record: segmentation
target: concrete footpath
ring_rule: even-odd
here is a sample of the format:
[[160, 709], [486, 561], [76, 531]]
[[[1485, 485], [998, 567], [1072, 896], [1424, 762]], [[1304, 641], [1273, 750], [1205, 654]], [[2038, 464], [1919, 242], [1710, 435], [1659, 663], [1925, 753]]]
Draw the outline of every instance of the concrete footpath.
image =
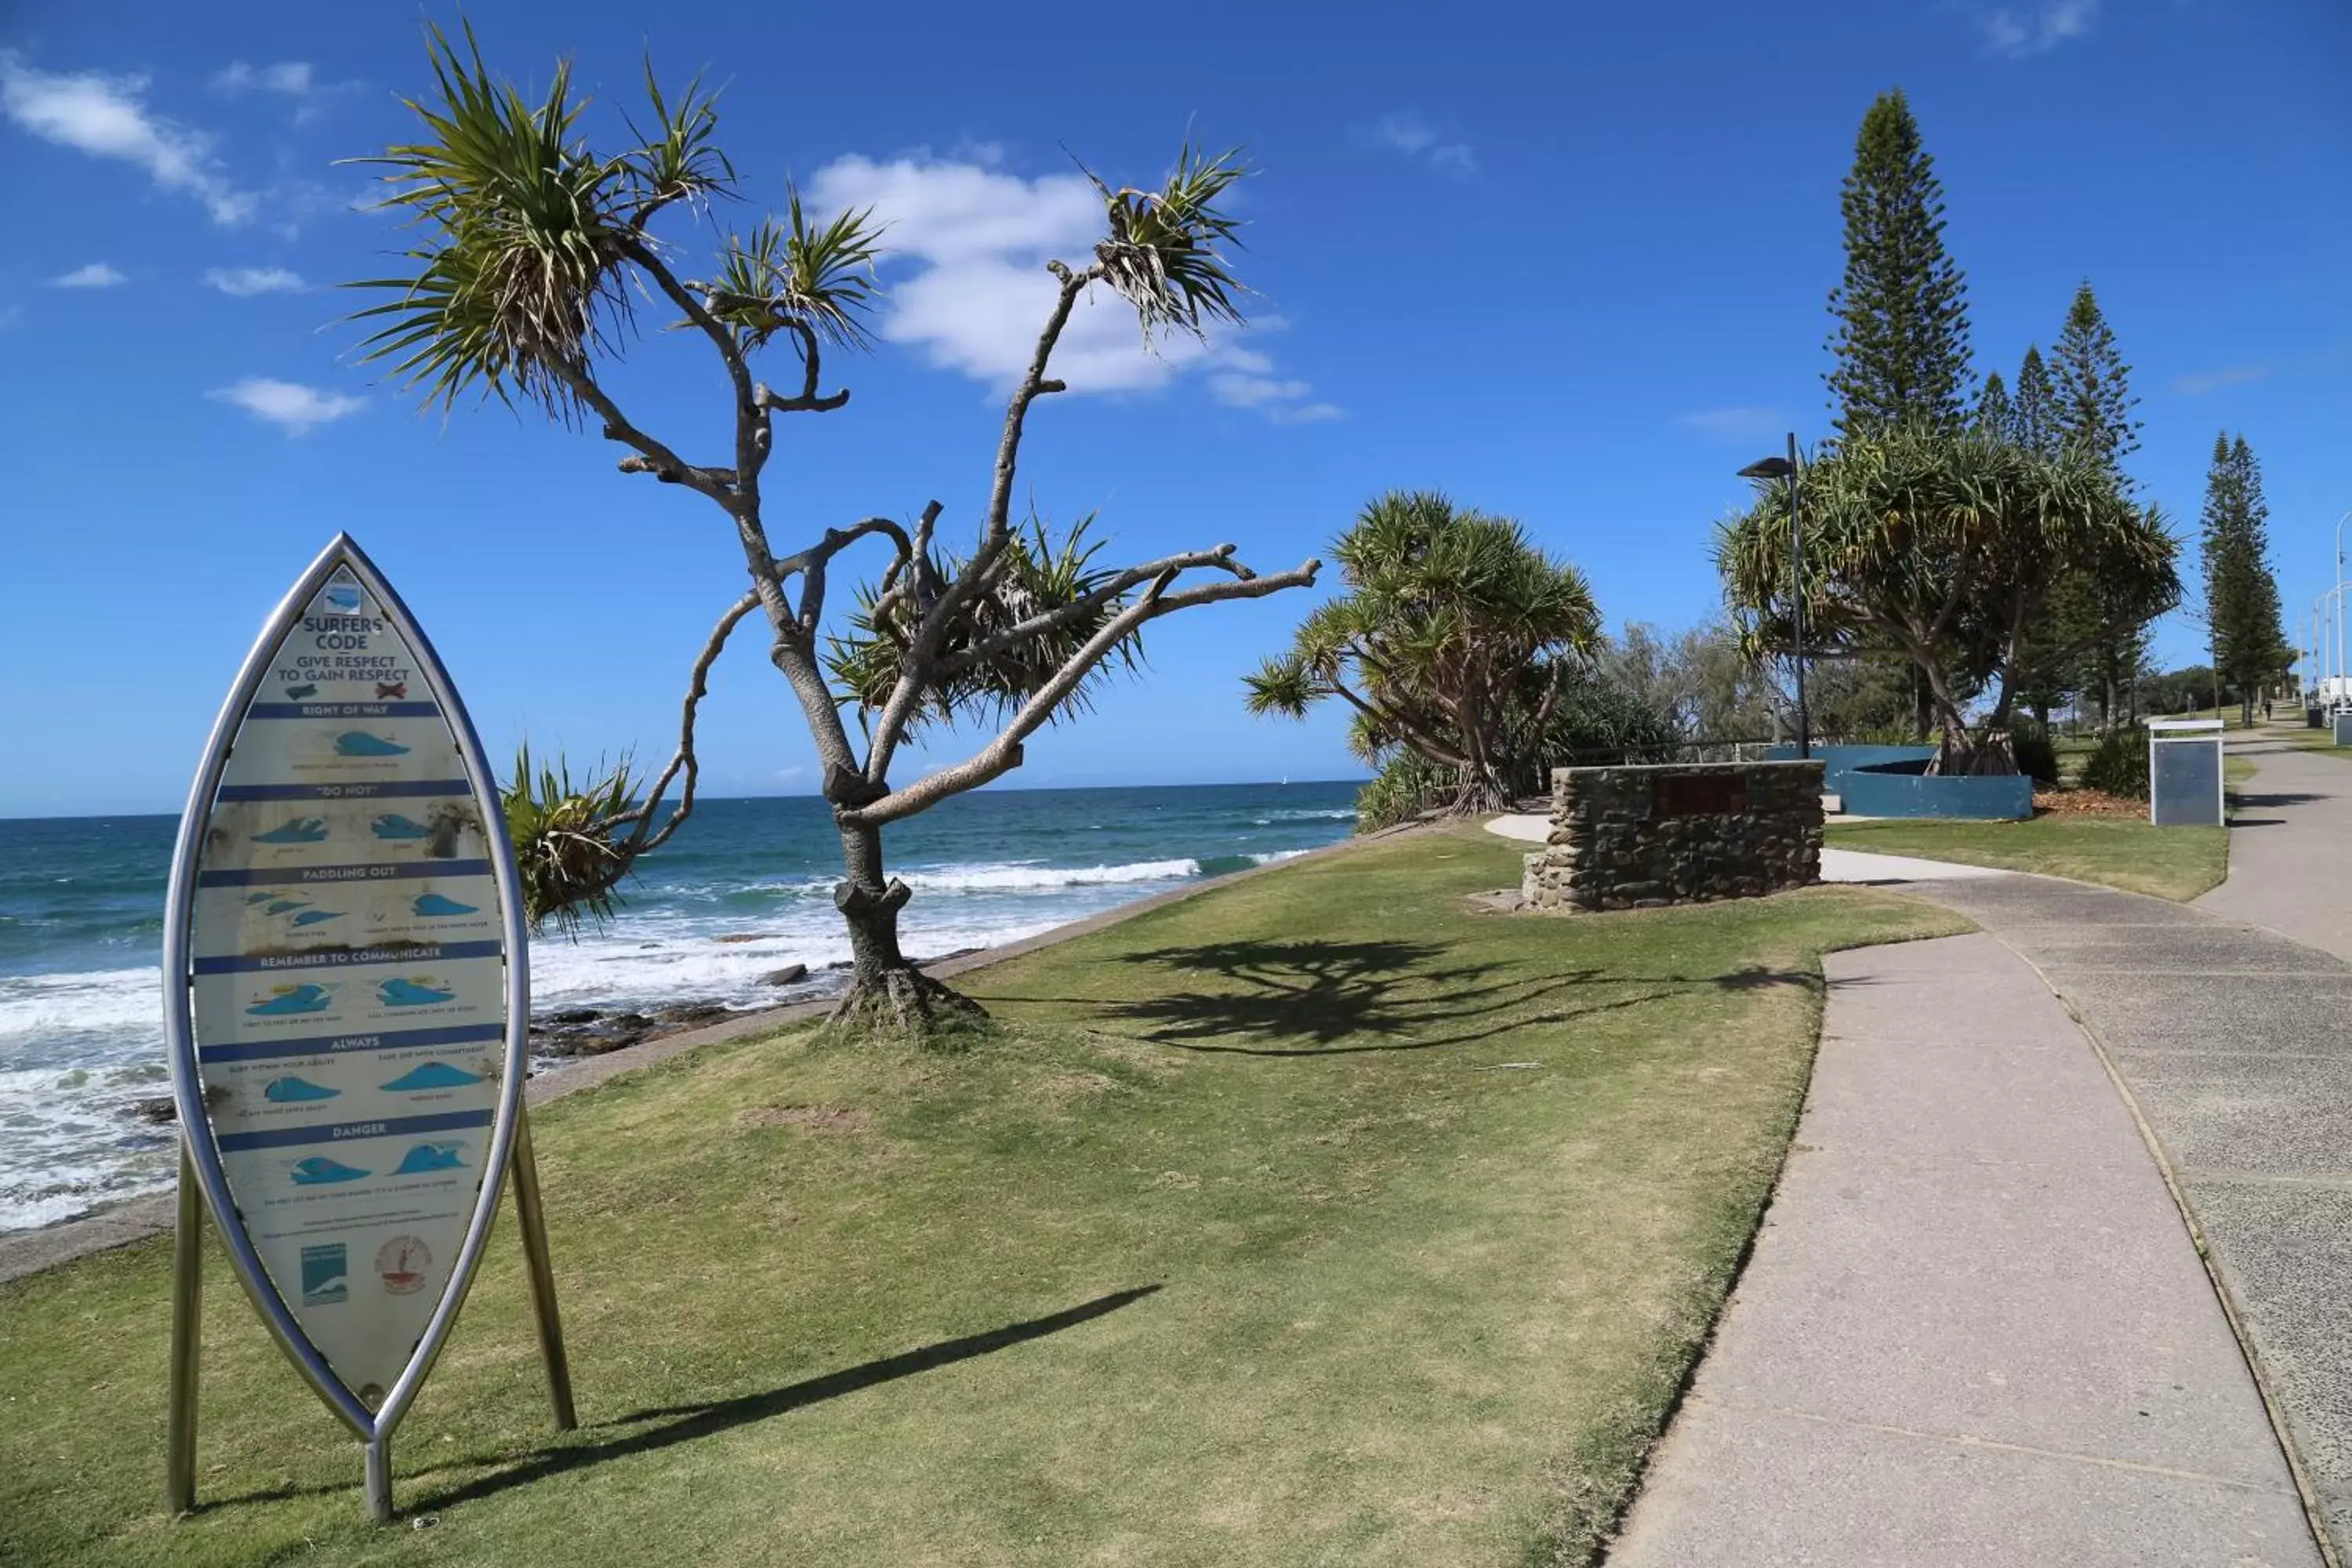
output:
[[[1822, 1051], [1787, 1171], [1710, 1352], [1608, 1560], [1617, 1568], [1765, 1568], [1777, 1564], [2027, 1565], [2211, 1564], [2222, 1568], [2318, 1564], [2305, 1510], [2243, 1356], [2146, 1141], [2092, 1046], [2031, 967], [1993, 937], [1976, 935], [1833, 955]], [[1922, 883], [1930, 897], [2033, 880], [2002, 876]]]
[[2260, 730], [2229, 734], [2228, 751], [2254, 763], [2255, 778], [2236, 792], [2229, 877], [2223, 884], [2197, 901], [2197, 907], [2232, 920], [2258, 924], [2352, 962], [2352, 759], [2305, 752]]
[[2292, 751], [2257, 732], [2231, 742], [2258, 769], [2240, 795], [2228, 881], [2192, 907], [2030, 876], [1932, 885], [1931, 896], [1965, 913], [2032, 963], [2101, 1044], [2163, 1151], [2308, 1479], [2339, 1560], [2352, 1561], [2352, 938], [2342, 913], [2352, 864], [2352, 761]]

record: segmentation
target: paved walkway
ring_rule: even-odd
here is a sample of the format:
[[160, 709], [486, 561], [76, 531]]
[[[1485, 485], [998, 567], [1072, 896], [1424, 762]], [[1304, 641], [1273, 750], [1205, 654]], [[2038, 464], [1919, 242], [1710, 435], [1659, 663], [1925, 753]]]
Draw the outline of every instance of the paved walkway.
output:
[[2270, 733], [2256, 731], [2229, 736], [2231, 753], [2254, 762], [2257, 776], [2238, 791], [2228, 881], [2198, 901], [2199, 907], [2236, 921], [2259, 924], [2352, 962], [2352, 759], [2302, 751]]
[[2092, 1047], [2030, 967], [1993, 937], [1979, 935], [1833, 955], [1822, 1052], [1788, 1169], [1717, 1337], [1610, 1559], [1613, 1568], [1754, 1568], [1799, 1563], [1971, 1568], [2212, 1563], [2217, 1568], [2305, 1568], [2319, 1562], [2294, 1486], [2245, 1363], [2155, 1162]]
[[[2046, 990], [1976, 956], [1945, 977], [1905, 971], [1902, 959], [1959, 951], [1948, 942], [1853, 955], [1837, 966], [1819, 1075], [1789, 1175], [1692, 1399], [1664, 1447], [1612, 1563], [2310, 1563], [2313, 1550], [2257, 1507], [2181, 1510], [2186, 1492], [2137, 1493], [2088, 1475], [2054, 1514], [2023, 1449], [2088, 1467], [2100, 1456], [2170, 1473], [2181, 1489], [2235, 1483], [2275, 1500], [2283, 1470], [2255, 1479], [2239, 1398], [2224, 1395], [2210, 1352], [2217, 1304], [2178, 1276], [2183, 1232], [2131, 1217], [2158, 1172], [2143, 1149], [2135, 1166], [2114, 1142], [2114, 1120], [2136, 1109], [2179, 1190], [2340, 1560], [2352, 1562], [2352, 760], [2298, 752], [2259, 731], [2230, 740], [2259, 770], [2241, 793], [2229, 881], [2192, 907], [2054, 879], [2013, 875], [1921, 880], [1916, 890], [1962, 912], [2039, 973]], [[2053, 991], [2100, 1047], [2129, 1101], [2091, 1093], [2042, 1005]], [[2181, 1356], [2195, 1374], [2121, 1418], [2112, 1396], [2147, 1385], [2140, 1355]], [[2042, 1381], [2045, 1399], [1988, 1395], [2015, 1371], [1997, 1360], [2007, 1334]], [[2187, 1514], [2248, 1540], [2181, 1534]], [[2016, 1436], [1994, 1420], [2046, 1423], [2055, 1437]], [[2104, 1300], [2081, 1264], [2126, 1282]], [[2001, 1315], [2020, 1294], [2038, 1298], [2040, 1318]]]

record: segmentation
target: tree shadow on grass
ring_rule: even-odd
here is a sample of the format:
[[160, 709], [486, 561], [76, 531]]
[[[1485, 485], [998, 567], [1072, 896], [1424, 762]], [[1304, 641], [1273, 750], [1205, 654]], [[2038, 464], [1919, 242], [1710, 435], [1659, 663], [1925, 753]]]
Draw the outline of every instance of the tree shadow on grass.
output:
[[[1282, 1058], [1416, 1051], [1470, 1044], [1522, 1028], [1646, 1005], [1703, 987], [1738, 993], [1788, 986], [1819, 988], [1822, 979], [1811, 973], [1752, 964], [1714, 975], [1621, 973], [1588, 967], [1549, 975], [1500, 976], [1501, 965], [1471, 962], [1437, 964], [1446, 949], [1408, 940], [1346, 942], [1239, 941], [1158, 949], [1125, 955], [1120, 962], [1153, 966], [1171, 977], [1206, 973], [1219, 978], [1221, 984], [1164, 988], [1139, 999], [991, 995], [989, 1001], [1084, 1006], [1110, 1026], [1097, 1032], [1190, 1052]], [[1540, 1005], [1564, 993], [1603, 987], [1618, 994], [1563, 1005]]]
[[[716, 1401], [647, 1408], [594, 1426], [593, 1432], [660, 1424], [590, 1441], [562, 1444], [468, 1482], [413, 1499], [408, 1512], [430, 1511], [484, 1499], [551, 1476], [612, 1460], [656, 1451], [766, 1420], [821, 1402], [1036, 1340], [1107, 1315], [1160, 1291], [1164, 1286], [1156, 1283], [1118, 1291], [1058, 1312], [928, 1346], [761, 1392]], [[429, 1474], [439, 1465], [409, 1474]]]
[[[1144, 998], [1080, 1001], [1107, 1020], [1143, 1026], [1129, 1037], [1187, 1051], [1277, 1058], [1423, 1050], [1473, 1042], [1529, 1024], [1638, 1005], [1668, 994], [1651, 990], [1530, 1016], [1524, 1011], [1535, 1002], [1571, 988], [1639, 980], [1587, 968], [1557, 974], [1501, 978], [1498, 965], [1476, 963], [1437, 963], [1445, 948], [1407, 940], [1339, 942], [1310, 939], [1291, 942], [1240, 941], [1165, 948], [1127, 955], [1121, 962], [1152, 966], [1174, 977], [1194, 974], [1215, 975], [1222, 984], [1167, 988]], [[1479, 1029], [1458, 1026], [1496, 1015], [1507, 1015]]]

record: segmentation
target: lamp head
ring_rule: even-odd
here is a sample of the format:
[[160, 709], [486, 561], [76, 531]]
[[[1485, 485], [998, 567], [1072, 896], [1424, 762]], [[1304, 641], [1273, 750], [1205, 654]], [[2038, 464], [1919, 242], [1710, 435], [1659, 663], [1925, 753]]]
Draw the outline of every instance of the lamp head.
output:
[[1776, 456], [1762, 458], [1738, 470], [1738, 477], [1768, 479], [1785, 479], [1796, 472], [1787, 458]]

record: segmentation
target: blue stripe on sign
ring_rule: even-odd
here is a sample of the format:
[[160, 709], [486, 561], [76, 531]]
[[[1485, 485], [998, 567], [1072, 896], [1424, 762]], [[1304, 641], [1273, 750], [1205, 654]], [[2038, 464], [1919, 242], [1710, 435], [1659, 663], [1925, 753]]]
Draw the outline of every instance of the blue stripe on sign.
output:
[[458, 860], [453, 859], [366, 865], [296, 866], [202, 871], [196, 882], [200, 888], [209, 887], [332, 883], [488, 875], [492, 868], [487, 859]]
[[205, 1064], [270, 1059], [360, 1050], [385, 1050], [503, 1041], [507, 1032], [503, 1024], [454, 1026], [425, 1029], [349, 1034], [288, 1039], [265, 1039], [199, 1047], [199, 1059]]
[[343, 949], [327, 949], [285, 953], [224, 955], [194, 959], [193, 973], [199, 975], [382, 963], [424, 964], [463, 959], [501, 957], [503, 943], [496, 938], [441, 944], [417, 944]]
[[338, 702], [310, 702], [292, 703], [256, 702], [247, 709], [247, 718], [256, 720], [276, 720], [369, 718], [436, 718], [440, 711], [436, 704], [427, 701], [381, 701], [353, 700]]
[[218, 1135], [216, 1144], [222, 1153], [253, 1150], [352, 1141], [363, 1138], [395, 1137], [488, 1126], [494, 1119], [494, 1112], [486, 1110], [370, 1121], [317, 1124]]
[[471, 795], [473, 785], [466, 779], [420, 781], [362, 782], [336, 784], [279, 784], [223, 785], [216, 794], [220, 802], [235, 802], [327, 799], [405, 798]]

